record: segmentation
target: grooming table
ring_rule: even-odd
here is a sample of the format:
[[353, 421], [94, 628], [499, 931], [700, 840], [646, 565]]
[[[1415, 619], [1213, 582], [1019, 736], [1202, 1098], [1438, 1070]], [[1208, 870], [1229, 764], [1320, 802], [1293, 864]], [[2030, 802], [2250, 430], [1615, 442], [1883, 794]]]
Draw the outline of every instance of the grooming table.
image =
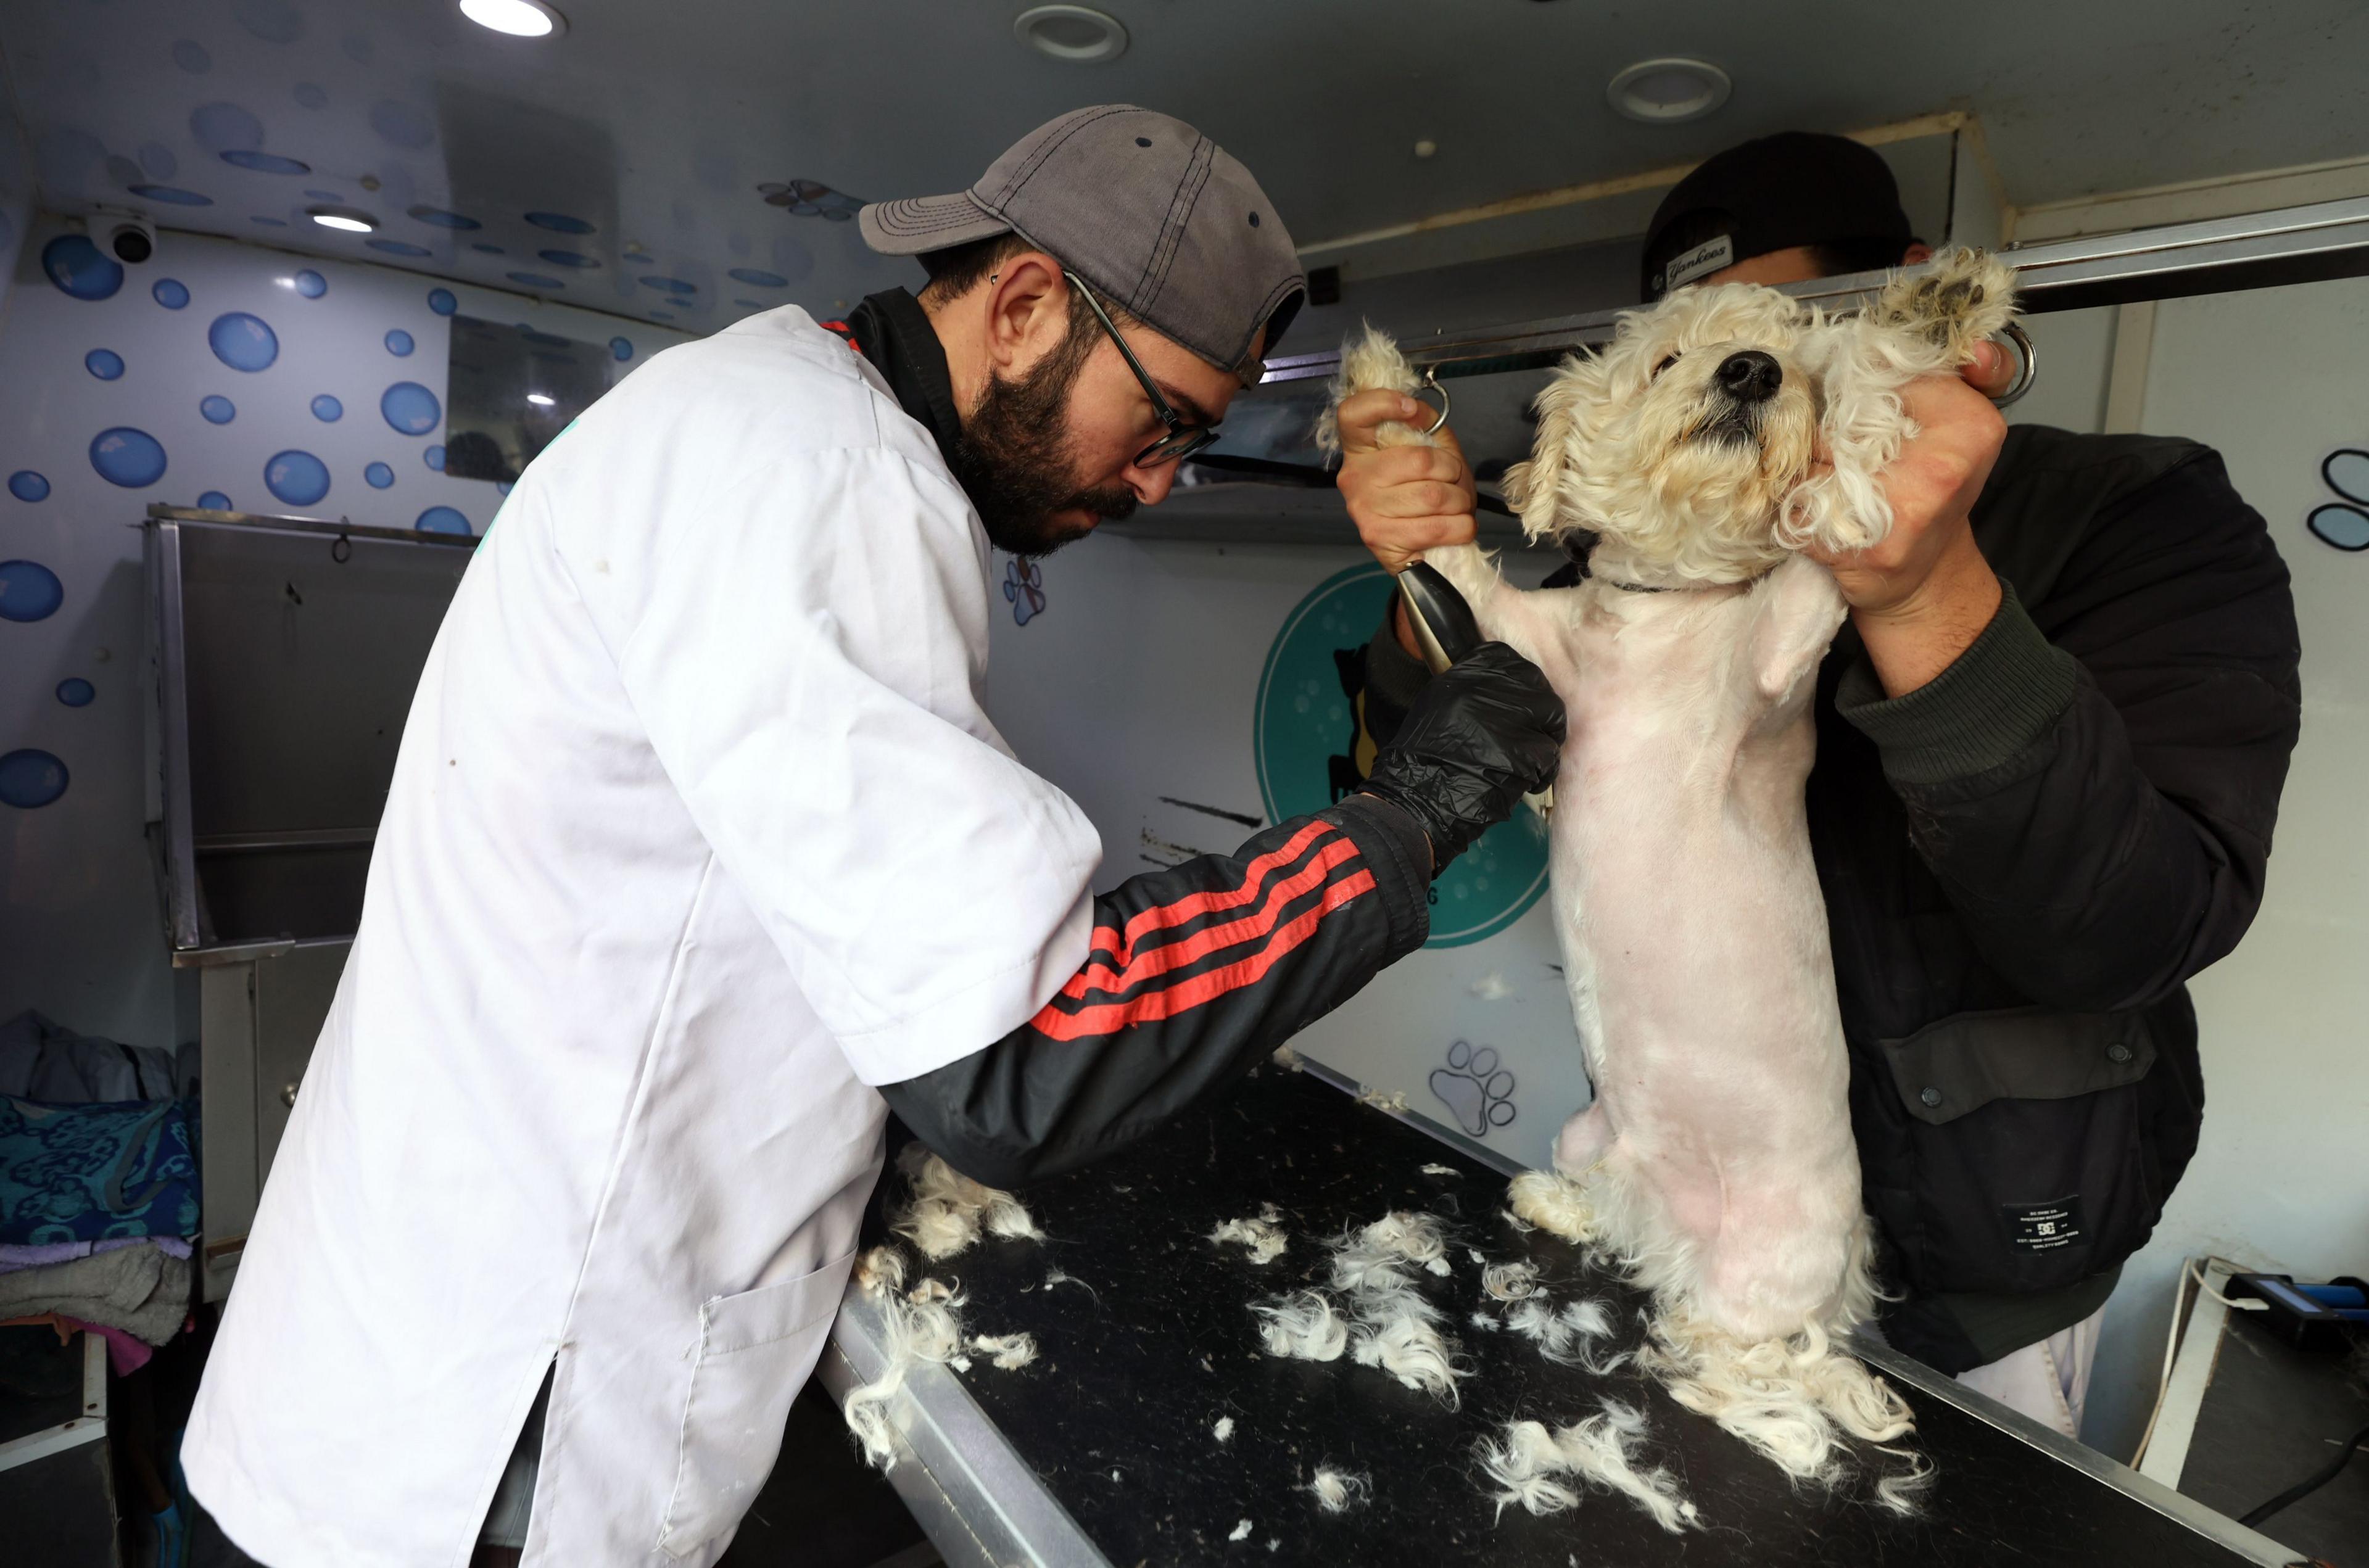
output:
[[[1791, 1488], [1780, 1471], [1628, 1368], [1601, 1378], [1546, 1361], [1528, 1338], [1469, 1324], [1486, 1301], [1470, 1253], [1535, 1263], [1557, 1303], [1583, 1293], [1618, 1303], [1621, 1346], [1638, 1342], [1640, 1298], [1545, 1232], [1522, 1233], [1502, 1217], [1507, 1162], [1422, 1117], [1355, 1104], [1341, 1081], [1313, 1064], [1306, 1073], [1272, 1068], [1126, 1155], [1028, 1189], [1024, 1197], [1048, 1241], [983, 1241], [930, 1273], [961, 1281], [966, 1333], [1033, 1333], [1040, 1358], [1023, 1371], [918, 1366], [889, 1409], [903, 1446], [889, 1478], [949, 1564], [1061, 1568], [1239, 1561], [1276, 1564], [1424, 1564], [1483, 1561], [1514, 1568], [1653, 1564], [2146, 1564], [2146, 1568], [2294, 1563], [2299, 1555], [1877, 1345], [1861, 1347], [1916, 1408], [1917, 1446], [1940, 1467], [1923, 1518], [1904, 1521], [1871, 1506], [1866, 1477], [1837, 1496]], [[1323, 1278], [1323, 1240], [1399, 1207], [1430, 1212], [1448, 1222], [1450, 1276], [1417, 1276], [1476, 1367], [1455, 1410], [1348, 1357], [1316, 1364], [1265, 1355], [1249, 1303]], [[1620, 1496], [1585, 1492], [1575, 1508], [1542, 1518], [1493, 1503], [1473, 1448], [1516, 1417], [1561, 1425], [1594, 1413], [1607, 1395], [1647, 1412], [1646, 1460], [1676, 1471], [1702, 1527], [1674, 1537]], [[884, 1366], [880, 1312], [851, 1290], [819, 1370], [835, 1400]], [[1264, 1267], [1205, 1238], [1224, 1219], [1255, 1216], [1267, 1202], [1281, 1208], [1290, 1249]], [[1370, 1478], [1371, 1495], [1343, 1514], [1326, 1514], [1303, 1486], [1320, 1464]], [[1235, 1427], [1221, 1444], [1212, 1427], [1230, 1415]]]

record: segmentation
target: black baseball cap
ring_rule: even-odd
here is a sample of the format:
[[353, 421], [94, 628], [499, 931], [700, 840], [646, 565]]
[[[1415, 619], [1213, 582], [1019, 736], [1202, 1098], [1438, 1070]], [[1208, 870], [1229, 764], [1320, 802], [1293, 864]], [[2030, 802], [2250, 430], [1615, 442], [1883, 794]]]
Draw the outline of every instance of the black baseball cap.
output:
[[1646, 302], [1731, 265], [1777, 250], [1803, 246], [1862, 246], [1885, 251], [1893, 262], [1915, 239], [1890, 168], [1874, 150], [1845, 136], [1791, 132], [1747, 142], [1722, 152], [1691, 170], [1661, 201], [1649, 225], [1642, 257], [1642, 295]]

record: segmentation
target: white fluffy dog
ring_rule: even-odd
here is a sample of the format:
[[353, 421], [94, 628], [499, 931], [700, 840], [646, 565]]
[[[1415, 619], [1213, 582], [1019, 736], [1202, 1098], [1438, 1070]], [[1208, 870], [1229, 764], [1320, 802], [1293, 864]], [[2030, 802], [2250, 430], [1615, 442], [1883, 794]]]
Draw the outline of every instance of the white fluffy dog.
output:
[[[1918, 275], [1895, 278], [1868, 312], [1837, 319], [1758, 285], [1692, 288], [1624, 319], [1601, 354], [1567, 360], [1539, 397], [1534, 454], [1504, 485], [1531, 537], [1595, 534], [1588, 578], [1570, 589], [1517, 591], [1471, 545], [1425, 553], [1469, 600], [1482, 629], [1538, 662], [1568, 705], [1570, 725], [1551, 825], [1551, 901], [1596, 1099], [1562, 1129], [1553, 1173], [1516, 1182], [1512, 1204], [1522, 1218], [1615, 1256], [1656, 1301], [1650, 1362], [1675, 1394], [1801, 1478], [1832, 1484], [1847, 1471], [1840, 1436], [1889, 1444], [1912, 1428], [1900, 1397], [1832, 1341], [1870, 1313], [1874, 1301], [1827, 929], [1803, 811], [1816, 668], [1847, 612], [1832, 575], [1802, 549], [1850, 550], [1881, 542], [1893, 521], [1878, 476], [1916, 430], [1897, 395], [1912, 378], [1951, 372], [2013, 315], [2012, 273], [1995, 258], [1957, 251]], [[1404, 357], [1371, 330], [1345, 352], [1338, 394], [1417, 386]], [[1878, 1494], [1904, 1512], [1927, 1467], [1909, 1459]], [[1409, 426], [1388, 426], [1384, 445], [1424, 440]]]

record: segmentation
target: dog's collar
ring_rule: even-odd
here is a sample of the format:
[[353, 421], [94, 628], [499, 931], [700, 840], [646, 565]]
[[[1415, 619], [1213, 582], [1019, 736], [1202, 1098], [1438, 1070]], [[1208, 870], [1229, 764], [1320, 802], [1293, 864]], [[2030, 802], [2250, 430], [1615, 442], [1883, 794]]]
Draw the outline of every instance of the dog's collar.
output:
[[1697, 592], [1723, 588], [1748, 586], [1758, 581], [1773, 570], [1773, 567], [1750, 578], [1743, 579], [1737, 583], [1702, 583], [1688, 585], [1648, 585], [1605, 578], [1601, 579], [1608, 586], [1624, 592], [1645, 593]]

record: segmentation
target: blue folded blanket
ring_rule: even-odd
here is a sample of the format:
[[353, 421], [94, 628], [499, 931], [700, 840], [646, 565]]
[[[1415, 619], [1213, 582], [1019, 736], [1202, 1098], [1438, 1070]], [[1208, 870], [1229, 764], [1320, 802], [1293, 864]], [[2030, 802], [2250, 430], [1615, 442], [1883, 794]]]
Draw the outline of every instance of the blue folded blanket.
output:
[[131, 1236], [194, 1236], [200, 1221], [199, 1170], [192, 1125], [192, 1102], [177, 1100], [87, 1104], [53, 1104], [0, 1096], [0, 1243], [33, 1244]]

